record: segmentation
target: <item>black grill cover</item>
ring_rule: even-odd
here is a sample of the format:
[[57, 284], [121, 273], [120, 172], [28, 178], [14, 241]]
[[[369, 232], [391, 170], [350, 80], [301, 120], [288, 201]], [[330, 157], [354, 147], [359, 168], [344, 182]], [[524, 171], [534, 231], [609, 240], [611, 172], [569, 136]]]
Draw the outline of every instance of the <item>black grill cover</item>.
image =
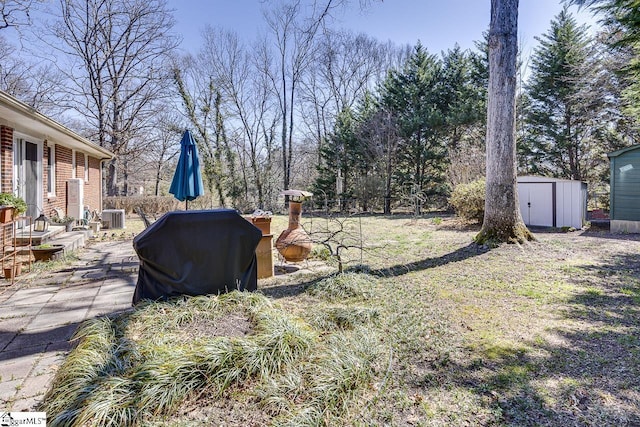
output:
[[262, 235], [259, 229], [243, 218], [235, 210], [219, 210], [169, 212], [163, 216], [133, 239], [133, 246], [140, 260], [140, 265], [137, 284], [133, 297], [133, 305], [143, 299], [157, 300], [182, 295], [218, 294], [237, 289], [252, 291], [257, 290], [257, 267], [255, 251]]

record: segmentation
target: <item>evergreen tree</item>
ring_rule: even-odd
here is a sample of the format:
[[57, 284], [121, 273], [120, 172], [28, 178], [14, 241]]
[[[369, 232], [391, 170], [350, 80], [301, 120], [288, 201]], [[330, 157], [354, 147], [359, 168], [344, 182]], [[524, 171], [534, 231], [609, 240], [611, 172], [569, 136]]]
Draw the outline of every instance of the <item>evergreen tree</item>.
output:
[[365, 146], [369, 162], [366, 169], [366, 174], [363, 174], [365, 187], [362, 188], [364, 203], [367, 196], [375, 199], [376, 195], [383, 200], [383, 210], [385, 214], [391, 214], [392, 200], [394, 193], [398, 190], [397, 180], [395, 176], [396, 166], [398, 162], [398, 153], [400, 146], [400, 140], [397, 120], [392, 111], [371, 93], [365, 93], [364, 99], [360, 104], [357, 117], [358, 127], [357, 126], [358, 137]]
[[[384, 105], [388, 106], [397, 119], [401, 141], [398, 153], [397, 178], [403, 187], [412, 187], [411, 194], [416, 197], [443, 194], [442, 187], [445, 176], [445, 156], [446, 152], [442, 137], [445, 128], [446, 120], [443, 108], [446, 104], [443, 93], [442, 64], [436, 56], [429, 54], [419, 42], [402, 70], [390, 72], [383, 86], [382, 98]], [[420, 213], [420, 204], [417, 204], [417, 213]]]
[[391, 213], [392, 199], [407, 198], [409, 194], [421, 202], [428, 197], [433, 201], [447, 194], [449, 189], [445, 181], [448, 163], [447, 150], [471, 139], [481, 140], [484, 133], [484, 120], [486, 112], [486, 87], [487, 75], [486, 60], [457, 47], [443, 54], [442, 59], [430, 54], [419, 43], [400, 70], [391, 70], [376, 94], [366, 93], [353, 110], [344, 109], [337, 118], [334, 129], [321, 148], [316, 191], [331, 200], [337, 199], [336, 187], [345, 198], [355, 198], [362, 209], [366, 210], [377, 200], [384, 199], [384, 213]]
[[443, 83], [444, 89], [443, 98], [446, 102], [443, 106], [446, 120], [446, 132], [445, 136], [447, 149], [448, 185], [452, 188], [457, 184], [470, 182], [484, 176], [485, 145], [488, 71], [488, 54], [486, 42], [476, 44], [480, 52], [463, 51], [457, 46], [443, 54]]
[[589, 102], [588, 91], [592, 89], [589, 84], [594, 77], [594, 72], [597, 66], [592, 54], [591, 41], [584, 26], [579, 26], [565, 7], [554, 19], [548, 32], [538, 39], [540, 44], [532, 56], [532, 72], [527, 89], [527, 122], [525, 147], [530, 163], [528, 169], [536, 173], [547, 174], [562, 178], [582, 180], [586, 178], [586, 163], [591, 154], [597, 131], [597, 122], [593, 120], [598, 105]]
[[600, 34], [609, 48], [604, 53], [605, 70], [610, 77], [609, 81], [615, 81], [614, 85], [607, 85], [610, 89], [606, 99], [616, 104], [613, 109], [617, 115], [613, 120], [612, 125], [615, 131], [606, 136], [612, 141], [612, 145], [616, 150], [621, 145], [638, 142], [638, 123], [640, 119], [640, 108], [638, 107], [640, 99], [640, 38], [640, 8], [637, 0], [568, 0], [569, 3], [588, 6], [602, 17], [601, 22], [605, 27], [605, 31]]
[[356, 134], [353, 110], [345, 107], [338, 115], [334, 129], [320, 151], [321, 161], [317, 168], [318, 174], [315, 185], [315, 191], [326, 196], [328, 200], [340, 200], [340, 207], [345, 208], [347, 200], [353, 199], [355, 191], [354, 185], [357, 177], [366, 166], [364, 150]]
[[461, 50], [458, 44], [452, 49], [442, 55], [442, 93], [441, 97], [443, 101], [441, 108], [445, 116], [450, 144], [454, 146], [463, 138], [468, 127], [480, 124], [484, 126], [486, 119], [486, 93], [488, 74], [488, 70], [486, 62], [486, 53], [471, 53]]

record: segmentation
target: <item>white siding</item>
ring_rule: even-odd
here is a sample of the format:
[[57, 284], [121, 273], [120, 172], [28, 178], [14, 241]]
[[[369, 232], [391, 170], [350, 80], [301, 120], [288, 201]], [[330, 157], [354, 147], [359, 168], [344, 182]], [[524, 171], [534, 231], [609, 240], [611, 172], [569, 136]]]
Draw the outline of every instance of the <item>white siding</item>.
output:
[[[585, 219], [586, 209], [586, 197], [582, 182], [578, 181], [556, 179], [552, 178], [524, 176], [518, 178], [518, 189], [521, 214], [526, 225], [537, 226], [573, 227], [577, 229], [581, 228]], [[555, 187], [555, 201], [553, 197]]]

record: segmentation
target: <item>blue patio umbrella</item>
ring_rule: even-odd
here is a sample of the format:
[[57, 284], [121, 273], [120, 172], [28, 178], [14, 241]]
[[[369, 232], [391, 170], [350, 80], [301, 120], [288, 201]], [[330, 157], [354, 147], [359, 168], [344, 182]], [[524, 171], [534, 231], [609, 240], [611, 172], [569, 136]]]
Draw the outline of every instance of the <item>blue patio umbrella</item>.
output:
[[188, 201], [191, 201], [204, 194], [204, 188], [200, 171], [198, 152], [196, 144], [190, 131], [185, 129], [181, 142], [181, 153], [169, 191], [172, 194], [180, 201], [186, 201], [185, 209], [188, 209]]

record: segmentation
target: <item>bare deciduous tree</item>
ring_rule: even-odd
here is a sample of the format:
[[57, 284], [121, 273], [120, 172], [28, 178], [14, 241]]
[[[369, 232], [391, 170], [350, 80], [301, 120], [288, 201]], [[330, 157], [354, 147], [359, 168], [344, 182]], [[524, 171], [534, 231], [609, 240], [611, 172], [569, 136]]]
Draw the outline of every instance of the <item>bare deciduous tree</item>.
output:
[[265, 210], [268, 201], [265, 195], [265, 181], [270, 170], [271, 154], [273, 150], [273, 137], [276, 123], [278, 119], [269, 82], [265, 73], [264, 57], [259, 54], [250, 54], [254, 49], [248, 48], [241, 43], [237, 34], [208, 28], [204, 33], [205, 44], [203, 51], [203, 61], [215, 75], [221, 91], [236, 144], [240, 161], [248, 173], [243, 173], [244, 197], [246, 201], [250, 202], [249, 187], [255, 190], [257, 207]]
[[[130, 194], [140, 194], [158, 196], [168, 196], [169, 187], [175, 173], [178, 157], [181, 149], [180, 142], [185, 129], [184, 124], [184, 117], [171, 104], [167, 104], [164, 108], [160, 109], [152, 120], [149, 129], [142, 137], [138, 137], [133, 141], [130, 153], [123, 162], [123, 174], [128, 174], [131, 189]], [[138, 186], [143, 186], [144, 192], [140, 191]]]
[[523, 222], [518, 203], [516, 172], [515, 115], [518, 0], [491, 0], [491, 17], [489, 35], [489, 76], [486, 143], [487, 157], [485, 212], [482, 229], [476, 237], [477, 243], [494, 242], [523, 242], [534, 238]]
[[31, 24], [30, 11], [34, 4], [42, 1], [40, 0], [2, 0], [0, 3], [0, 29], [23, 26]]
[[291, 168], [293, 152], [293, 138], [296, 114], [294, 108], [297, 99], [300, 83], [304, 72], [314, 57], [315, 53], [317, 35], [333, 10], [342, 4], [342, 0], [329, 0], [314, 2], [310, 5], [310, 10], [306, 10], [300, 0], [296, 0], [290, 3], [283, 4], [265, 14], [266, 21], [275, 41], [275, 65], [268, 70], [268, 77], [277, 96], [281, 122], [281, 141], [283, 177], [283, 183], [284, 189], [289, 188], [291, 181]]
[[180, 59], [180, 64], [174, 64], [174, 79], [188, 120], [195, 130], [196, 141], [202, 157], [205, 184], [210, 192], [217, 194], [219, 205], [226, 206], [226, 192], [224, 188], [224, 180], [223, 149], [222, 142], [226, 134], [218, 127], [223, 124], [219, 119], [221, 98], [219, 89], [211, 73], [199, 58], [195, 58], [189, 55]]
[[[66, 87], [68, 106], [74, 109], [89, 121], [93, 130], [92, 135], [100, 144], [114, 152], [117, 157], [108, 165], [106, 188], [108, 195], [115, 195], [119, 192], [118, 179], [119, 160], [127, 156], [131, 148], [130, 143], [146, 129], [160, 102], [168, 96], [169, 75], [167, 71], [167, 59], [177, 45], [178, 40], [169, 34], [174, 22], [164, 0], [59, 0], [60, 15], [52, 28], [56, 41], [49, 41], [49, 45], [63, 55], [64, 60], [59, 65], [68, 83]], [[127, 185], [126, 179], [123, 186], [125, 194]]]
[[448, 169], [448, 179], [452, 187], [462, 184], [468, 184], [476, 180], [484, 177], [486, 168], [485, 159], [485, 149], [471, 139], [470, 140], [464, 139], [458, 143], [456, 147], [451, 147], [448, 152], [448, 156], [450, 163]]
[[387, 43], [382, 43], [363, 34], [355, 34], [348, 32], [335, 32], [325, 29], [314, 59], [301, 82], [301, 93], [300, 100], [304, 107], [299, 113], [306, 129], [306, 137], [315, 139], [318, 155], [323, 141], [327, 136], [335, 122], [338, 112], [345, 108], [351, 108], [362, 99], [367, 91], [372, 91], [385, 76], [387, 71], [391, 66], [389, 51], [397, 51], [397, 48]]
[[23, 99], [25, 94], [29, 91], [27, 80], [27, 74], [28, 66], [18, 53], [16, 49], [0, 34], [0, 58], [2, 58], [2, 62], [0, 65], [0, 89], [16, 97]]
[[58, 87], [62, 84], [62, 76], [49, 66], [41, 64], [32, 63], [30, 59], [25, 59], [17, 49], [11, 45], [0, 35], [0, 57], [2, 61], [0, 65], [0, 89], [19, 99], [41, 112], [47, 114], [53, 114], [59, 111]]
[[376, 158], [380, 159], [380, 168], [379, 175], [383, 176], [384, 180], [384, 201], [383, 208], [385, 214], [391, 214], [392, 196], [392, 180], [395, 164], [397, 160], [397, 153], [401, 140], [397, 119], [388, 108], [377, 108], [373, 115], [368, 118], [366, 122], [361, 124], [358, 137], [362, 140], [367, 141], [370, 146], [370, 150], [376, 154]]

